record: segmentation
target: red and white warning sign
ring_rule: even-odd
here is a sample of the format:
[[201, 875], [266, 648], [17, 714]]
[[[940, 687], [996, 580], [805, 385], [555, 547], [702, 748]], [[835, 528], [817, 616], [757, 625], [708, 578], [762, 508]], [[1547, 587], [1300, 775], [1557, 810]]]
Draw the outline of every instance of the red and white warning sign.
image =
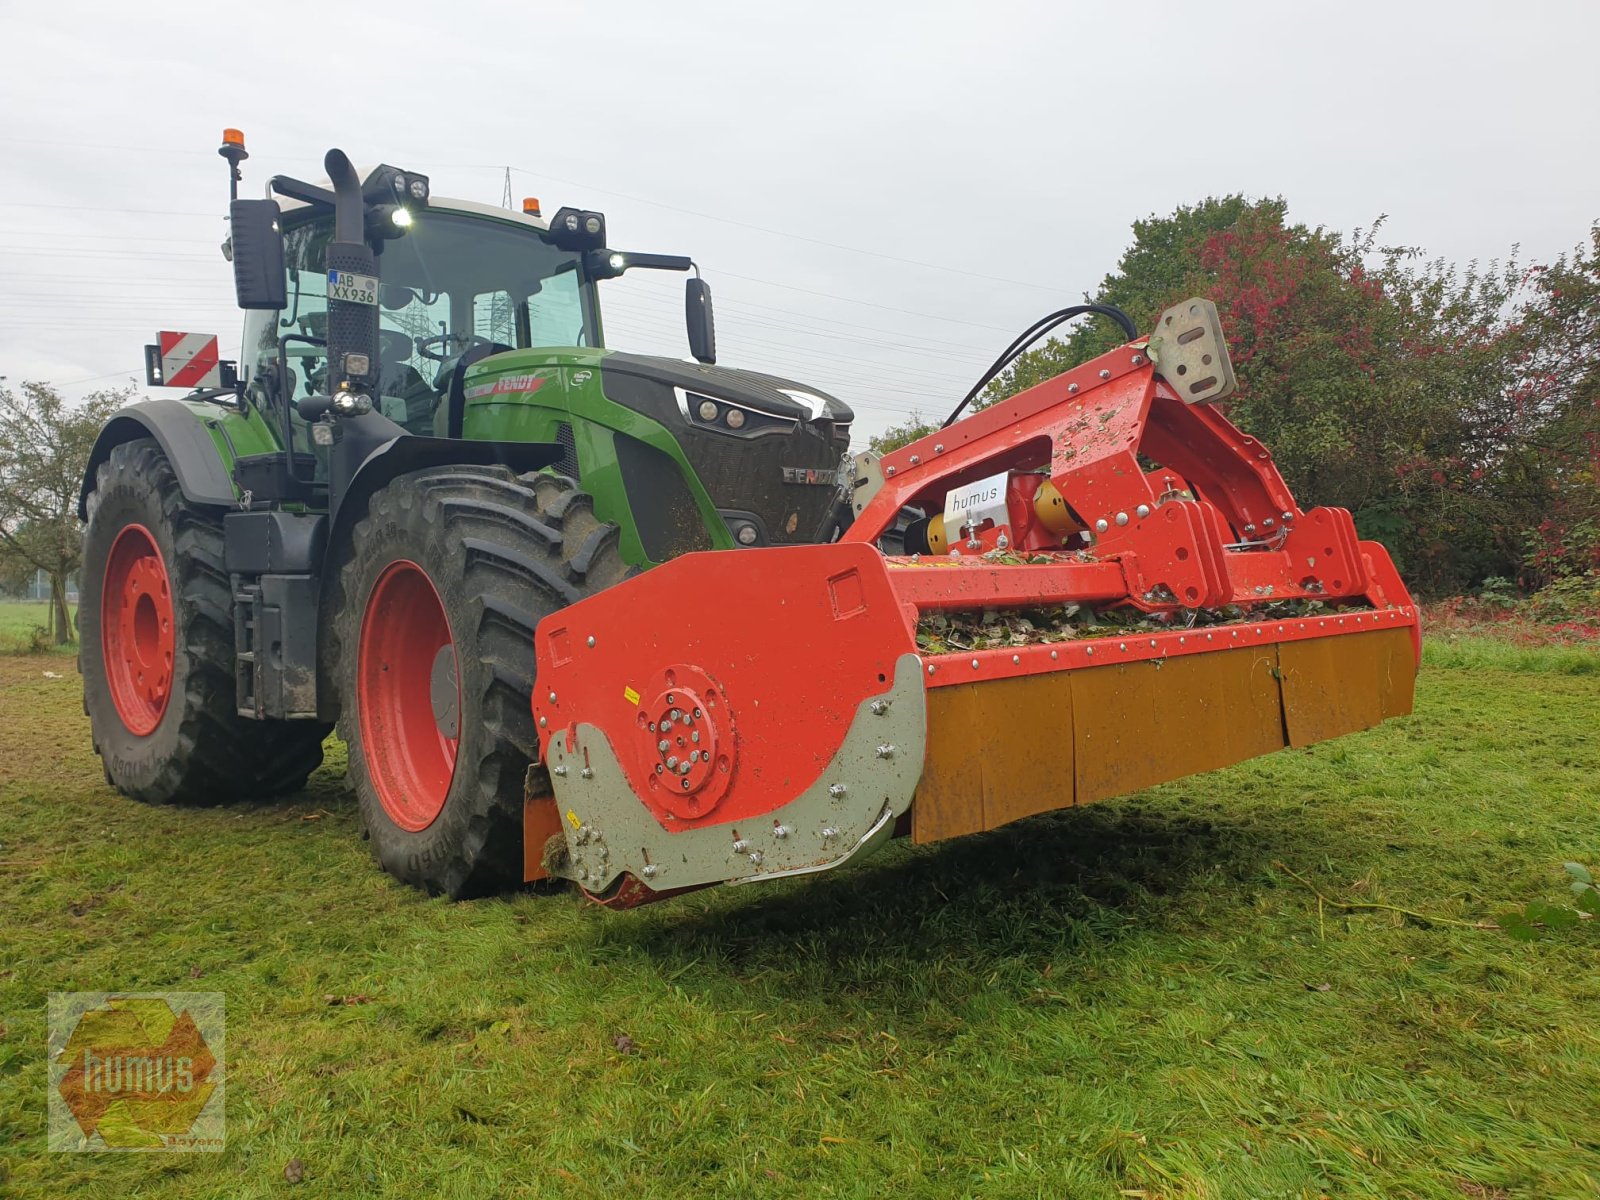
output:
[[158, 335], [161, 381], [164, 386], [203, 388], [221, 387], [220, 354], [217, 336], [199, 333], [162, 331]]

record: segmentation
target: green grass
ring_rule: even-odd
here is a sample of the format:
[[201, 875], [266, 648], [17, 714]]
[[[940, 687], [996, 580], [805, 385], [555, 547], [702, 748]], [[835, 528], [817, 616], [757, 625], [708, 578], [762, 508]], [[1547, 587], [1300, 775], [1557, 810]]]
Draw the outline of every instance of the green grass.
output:
[[[1562, 899], [1564, 860], [1600, 861], [1600, 674], [1497, 652], [1433, 649], [1412, 717], [1364, 734], [941, 846], [898, 850], [810, 882], [704, 892], [631, 913], [609, 913], [557, 894], [454, 905], [406, 891], [372, 867], [334, 770], [284, 802], [200, 810], [148, 809], [111, 794], [89, 749], [74, 677], [47, 679], [53, 658], [0, 659], [0, 1128], [0, 1190], [38, 1196], [773, 1197], [1583, 1197], [1600, 1190], [1600, 934], [1594, 921], [1526, 945], [1489, 931], [1328, 908], [1274, 865], [1284, 862], [1330, 895], [1476, 921], [1532, 899]], [[45, 995], [53, 990], [220, 990], [228, 1001], [228, 1148], [221, 1154], [70, 1155], [45, 1152]], [[306, 1181], [287, 1185], [282, 1168], [297, 1157]]]
[[[47, 629], [49, 622], [49, 604], [42, 602], [0, 601], [0, 654], [9, 654], [30, 652], [36, 629]], [[52, 652], [75, 654], [76, 646], [70, 646], [57, 649], [52, 648]], [[77, 612], [72, 609], [74, 618]]]

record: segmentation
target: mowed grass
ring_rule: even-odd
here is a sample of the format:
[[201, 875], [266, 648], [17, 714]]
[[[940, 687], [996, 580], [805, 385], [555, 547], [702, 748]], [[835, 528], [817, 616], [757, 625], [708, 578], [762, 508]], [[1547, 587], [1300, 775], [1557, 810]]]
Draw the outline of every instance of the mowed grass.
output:
[[[1600, 863], [1600, 672], [1460, 646], [1429, 651], [1414, 716], [1371, 732], [942, 846], [894, 849], [863, 865], [805, 882], [704, 892], [631, 913], [609, 913], [558, 893], [454, 905], [408, 892], [372, 867], [333, 762], [305, 793], [270, 804], [187, 810], [145, 808], [111, 793], [90, 750], [75, 677], [47, 679], [58, 658], [0, 659], [0, 1193], [57, 1197], [814, 1197], [1586, 1197], [1600, 1190], [1600, 937], [1593, 921], [1527, 945], [1487, 931], [1326, 907], [1274, 864], [1287, 864], [1331, 898], [1380, 902], [1472, 922], [1533, 899], [1562, 900], [1564, 860]], [[221, 1154], [52, 1154], [45, 1151], [45, 994], [73, 990], [219, 990], [228, 1007], [227, 1149]], [[304, 1163], [303, 1183], [284, 1181], [290, 1159]]]

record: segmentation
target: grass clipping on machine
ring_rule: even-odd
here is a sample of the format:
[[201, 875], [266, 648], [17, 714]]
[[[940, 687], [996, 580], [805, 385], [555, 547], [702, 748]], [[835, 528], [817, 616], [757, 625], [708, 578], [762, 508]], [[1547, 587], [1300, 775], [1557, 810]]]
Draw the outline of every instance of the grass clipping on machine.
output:
[[[1096, 610], [1087, 605], [1069, 604], [1023, 608], [933, 611], [923, 612], [917, 627], [918, 650], [928, 654], [1006, 648], [1108, 636], [1127, 631], [1156, 633], [1245, 622], [1251, 620], [1302, 618], [1330, 611], [1330, 606], [1319, 600], [1288, 599], [1249, 606], [1230, 605], [1214, 609], [1182, 609], [1150, 614], [1127, 606]], [[1339, 606], [1339, 611], [1366, 611], [1368, 606]]]

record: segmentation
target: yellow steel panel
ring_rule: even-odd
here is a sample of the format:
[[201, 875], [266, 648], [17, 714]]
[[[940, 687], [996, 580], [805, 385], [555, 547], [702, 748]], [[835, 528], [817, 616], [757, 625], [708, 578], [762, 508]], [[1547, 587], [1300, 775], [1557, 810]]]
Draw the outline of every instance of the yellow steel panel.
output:
[[1213, 769], [1284, 747], [1275, 647], [1267, 645], [1073, 671], [1076, 756], [1076, 799], [1081, 805]]
[[982, 752], [986, 744], [988, 725], [997, 724], [992, 716], [986, 719], [979, 706], [976, 684], [932, 689], [927, 694], [927, 737], [924, 765], [911, 808], [913, 842], [921, 844], [985, 829], [983, 814]]
[[928, 694], [928, 738], [924, 770], [912, 808], [913, 841], [923, 843], [999, 826], [1024, 817], [1073, 804], [1072, 690], [1070, 673], [1054, 673], [933, 689]]
[[988, 829], [1037, 813], [1100, 800], [1232, 764], [1291, 745], [1299, 747], [1366, 727], [1411, 710], [1415, 670], [1409, 631], [1402, 628], [1140, 661], [932, 689], [928, 694], [928, 737], [925, 765], [912, 808], [912, 839], [920, 844]]
[[1279, 650], [1285, 720], [1291, 746], [1302, 747], [1376, 725], [1386, 718], [1410, 712], [1415, 678], [1415, 659], [1408, 628], [1394, 628], [1284, 643]]

